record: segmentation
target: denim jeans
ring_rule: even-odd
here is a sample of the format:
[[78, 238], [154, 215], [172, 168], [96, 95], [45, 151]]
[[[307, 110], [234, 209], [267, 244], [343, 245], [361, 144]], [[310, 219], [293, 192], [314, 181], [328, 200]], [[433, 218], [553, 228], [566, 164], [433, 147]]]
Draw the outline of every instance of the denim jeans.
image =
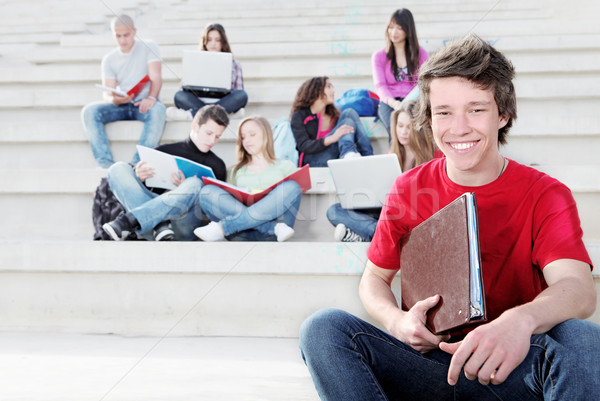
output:
[[337, 159], [344, 156], [347, 152], [357, 152], [364, 156], [373, 155], [373, 149], [370, 140], [362, 123], [356, 111], [352, 109], [346, 109], [341, 114], [336, 125], [328, 135], [332, 135], [341, 125], [348, 125], [354, 128], [354, 132], [343, 136], [339, 139], [337, 143], [332, 144], [321, 152], [312, 154], [304, 154], [302, 164], [304, 165], [309, 164], [313, 167], [327, 167], [327, 161], [333, 159]]
[[115, 196], [124, 207], [126, 211], [134, 215], [140, 226], [138, 233], [148, 239], [153, 239], [152, 230], [155, 226], [164, 221], [170, 221], [175, 234], [175, 240], [191, 241], [196, 239], [193, 230], [205, 221], [199, 201], [199, 194], [203, 185], [202, 180], [196, 177], [190, 177], [184, 180], [177, 188], [159, 195], [149, 191], [137, 177], [131, 166], [123, 162], [117, 162], [108, 170], [108, 181]]
[[325, 309], [314, 314], [303, 323], [300, 333], [300, 343], [301, 351], [322, 401], [445, 400], [509, 400], [513, 401], [536, 400], [587, 400], [596, 399], [600, 393], [600, 326], [584, 320], [569, 320], [558, 325], [545, 334], [532, 336], [530, 350], [524, 361], [511, 373], [506, 381], [499, 385], [482, 385], [476, 380], [471, 382], [461, 373], [459, 381], [455, 386], [449, 386], [446, 380], [451, 356], [440, 350], [421, 354], [388, 334], [352, 315], [338, 309]]
[[[114, 162], [104, 124], [112, 122], [127, 120], [135, 120], [144, 122], [144, 127], [140, 137], [139, 144], [145, 146], [153, 148], [157, 146], [162, 135], [166, 120], [165, 107], [162, 103], [156, 102], [152, 108], [146, 113], [140, 113], [139, 108], [131, 103], [123, 104], [118, 106], [102, 101], [86, 105], [82, 110], [81, 116], [85, 132], [89, 139], [94, 157], [99, 165], [106, 168], [111, 166]], [[136, 164], [139, 160], [139, 156], [136, 151], [131, 161], [132, 164]]]
[[[281, 221], [290, 227], [294, 226], [302, 195], [300, 187], [295, 181], [284, 181], [276, 187], [264, 198], [250, 206], [246, 206], [220, 187], [213, 185], [205, 185], [200, 192], [200, 201], [203, 206], [204, 213], [213, 221], [220, 222], [226, 237], [231, 240], [239, 239], [260, 241], [274, 239], [274, 226]], [[234, 237], [238, 233], [243, 233], [240, 238]]]
[[329, 207], [326, 213], [328, 219], [334, 227], [341, 223], [351, 230], [359, 235], [368, 241], [370, 241], [374, 235], [381, 209], [380, 208], [356, 210], [343, 208], [340, 203], [335, 203]]
[[[225, 108], [226, 112], [231, 115], [247, 105], [248, 99], [248, 95], [244, 90], [236, 89], [224, 97], [218, 100], [215, 104], [218, 104]], [[207, 104], [194, 94], [184, 90], [179, 90], [174, 97], [174, 104], [179, 108], [185, 110], [191, 110], [192, 116], [195, 116], [199, 109], [203, 107]]]
[[[391, 141], [391, 133], [390, 129], [391, 121], [390, 123], [391, 117], [392, 112], [393, 113], [394, 109], [384, 102], [380, 102], [378, 109], [378, 118], [380, 119], [388, 133], [389, 141]], [[403, 98], [398, 97], [396, 99], [401, 101]]]

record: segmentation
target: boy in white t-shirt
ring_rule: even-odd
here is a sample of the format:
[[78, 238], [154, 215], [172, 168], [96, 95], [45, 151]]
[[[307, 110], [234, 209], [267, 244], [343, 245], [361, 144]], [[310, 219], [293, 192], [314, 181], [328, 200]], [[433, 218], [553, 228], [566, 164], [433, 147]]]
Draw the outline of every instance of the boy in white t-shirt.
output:
[[[82, 119], [85, 131], [90, 141], [94, 157], [99, 165], [104, 168], [110, 167], [114, 162], [104, 124], [111, 122], [125, 120], [136, 120], [144, 122], [144, 127], [138, 144], [153, 148], [159, 143], [165, 124], [165, 108], [159, 99], [159, 93], [162, 85], [160, 53], [157, 44], [152, 41], [142, 41], [135, 38], [137, 31], [131, 18], [126, 15], [119, 15], [112, 20], [111, 28], [118, 47], [105, 55], [102, 61], [102, 84], [106, 87], [117, 89], [120, 94], [107, 90], [103, 92], [103, 101], [87, 104], [82, 111]], [[140, 160], [137, 152], [130, 163], [135, 164]]]

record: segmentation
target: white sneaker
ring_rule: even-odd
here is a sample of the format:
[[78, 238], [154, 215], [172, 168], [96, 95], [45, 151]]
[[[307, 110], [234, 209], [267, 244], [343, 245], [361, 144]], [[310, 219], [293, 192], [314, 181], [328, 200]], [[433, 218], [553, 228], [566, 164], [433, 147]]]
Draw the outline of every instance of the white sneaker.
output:
[[204, 241], [209, 242], [221, 241], [225, 238], [223, 230], [220, 224], [216, 222], [211, 222], [207, 225], [200, 227], [198, 227], [193, 231], [196, 236]]
[[274, 232], [277, 238], [278, 243], [279, 242], [283, 242], [287, 240], [292, 237], [295, 232], [291, 227], [284, 223], [277, 223], [274, 228]]
[[336, 226], [334, 233], [334, 238], [336, 241], [347, 242], [367, 242], [363, 237], [347, 228], [342, 222]]
[[360, 153], [356, 152], [348, 152], [341, 158], [344, 159], [349, 159], [360, 158], [362, 155]]
[[190, 110], [186, 110], [180, 109], [176, 107], [168, 107], [166, 110], [166, 117], [167, 121], [191, 121], [193, 118], [192, 114]]

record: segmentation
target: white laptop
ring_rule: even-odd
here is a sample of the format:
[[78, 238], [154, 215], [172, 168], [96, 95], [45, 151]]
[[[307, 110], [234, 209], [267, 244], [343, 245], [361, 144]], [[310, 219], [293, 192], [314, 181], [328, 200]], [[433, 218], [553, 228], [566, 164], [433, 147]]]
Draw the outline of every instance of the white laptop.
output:
[[397, 156], [393, 154], [385, 154], [383, 155], [366, 156], [349, 159], [332, 159], [327, 162], [330, 170], [341, 206], [346, 209], [381, 208], [396, 178], [402, 173]]
[[232, 53], [191, 50], [184, 50], [183, 59], [183, 88], [194, 93], [199, 97], [207, 97], [220, 98], [231, 92], [232, 68]]

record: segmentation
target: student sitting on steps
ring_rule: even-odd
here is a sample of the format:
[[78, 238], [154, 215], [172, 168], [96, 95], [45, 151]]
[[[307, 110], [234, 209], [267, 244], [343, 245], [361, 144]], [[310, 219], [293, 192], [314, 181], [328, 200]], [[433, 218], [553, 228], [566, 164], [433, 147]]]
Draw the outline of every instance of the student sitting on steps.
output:
[[[268, 241], [276, 240], [280, 242], [288, 240], [294, 233], [293, 228], [299, 208], [302, 194], [299, 184], [291, 179], [279, 184], [261, 200], [249, 206], [239, 201], [226, 191], [215, 185], [205, 185], [200, 192], [200, 200], [203, 210], [212, 222], [205, 226], [197, 228], [194, 232], [199, 238], [205, 241], [235, 240]], [[238, 128], [236, 149], [237, 147], [238, 162], [229, 172], [229, 182], [235, 186], [247, 188], [251, 193], [264, 190], [296, 171], [296, 166], [288, 160], [276, 160], [273, 148], [273, 136], [270, 124], [265, 118], [256, 116], [243, 119]]]
[[[215, 103], [224, 107], [228, 114], [234, 113], [246, 106], [248, 100], [248, 96], [244, 89], [243, 75], [241, 65], [239, 61], [233, 59], [232, 70], [232, 75], [231, 92], [222, 98], [216, 99], [200, 98], [193, 93], [182, 88], [175, 94], [174, 99], [175, 107], [169, 107], [166, 112], [168, 120], [191, 120], [193, 115], [202, 107], [208, 103]], [[223, 26], [217, 23], [213, 23], [206, 26], [202, 37], [202, 41], [199, 47], [202, 51], [225, 52], [230, 53], [232, 52]]]
[[[403, 172], [429, 161], [436, 157], [444, 156], [440, 152], [436, 152], [435, 144], [430, 133], [415, 128], [416, 108], [416, 101], [411, 101], [402, 104], [400, 108], [391, 114], [391, 126], [392, 142], [389, 153], [394, 153], [398, 158], [399, 163]], [[356, 210], [344, 209], [340, 203], [335, 203], [327, 209], [327, 217], [331, 224], [335, 226], [334, 236], [335, 240], [345, 242], [358, 242], [371, 241], [375, 231], [381, 210], [380, 208]]]
[[[118, 47], [105, 55], [102, 61], [102, 84], [106, 87], [117, 89], [117, 86], [123, 92], [133, 91], [131, 95], [122, 96], [107, 90], [103, 92], [104, 101], [88, 104], [82, 109], [81, 116], [85, 132], [89, 139], [94, 157], [100, 167], [108, 169], [114, 161], [105, 127], [107, 123], [125, 120], [137, 120], [145, 123], [138, 144], [153, 148], [159, 143], [165, 124], [165, 108], [158, 98], [162, 86], [161, 67], [161, 60], [158, 47], [154, 41], [143, 41], [136, 39], [136, 29], [133, 21], [128, 15], [120, 15], [111, 20], [111, 28]], [[140, 161], [137, 151], [132, 160], [132, 165]], [[145, 77], [149, 78], [149, 82], [143, 82]], [[139, 90], [134, 89], [140, 83]]]
[[362, 155], [373, 155], [373, 150], [369, 139], [358, 115], [353, 109], [347, 109], [340, 113], [334, 103], [335, 99], [335, 91], [333, 85], [328, 77], [314, 77], [304, 82], [299, 89], [292, 106], [291, 125], [292, 130], [300, 156], [300, 166], [308, 164], [312, 167], [327, 167], [327, 160], [349, 157], [358, 157]]
[[[132, 169], [131, 165], [121, 162], [115, 164], [108, 170], [108, 180], [115, 196], [125, 208], [126, 213], [122, 214], [114, 221], [104, 224], [103, 229], [115, 240], [121, 240], [127, 237], [128, 233], [134, 231], [148, 239], [160, 241], [173, 239], [178, 240], [194, 240], [193, 229], [205, 220], [200, 204], [199, 193], [203, 183], [200, 177], [185, 177], [181, 171], [172, 177], [172, 181], [176, 188], [167, 192], [154, 188], [149, 188], [143, 183], [154, 174], [154, 168], [142, 160]], [[192, 121], [189, 137], [184, 141], [158, 146], [157, 150], [187, 159], [210, 167], [218, 179], [226, 179], [226, 164], [211, 149], [219, 140], [229, 122], [228, 115], [222, 107], [217, 105], [210, 105], [200, 109]]]

